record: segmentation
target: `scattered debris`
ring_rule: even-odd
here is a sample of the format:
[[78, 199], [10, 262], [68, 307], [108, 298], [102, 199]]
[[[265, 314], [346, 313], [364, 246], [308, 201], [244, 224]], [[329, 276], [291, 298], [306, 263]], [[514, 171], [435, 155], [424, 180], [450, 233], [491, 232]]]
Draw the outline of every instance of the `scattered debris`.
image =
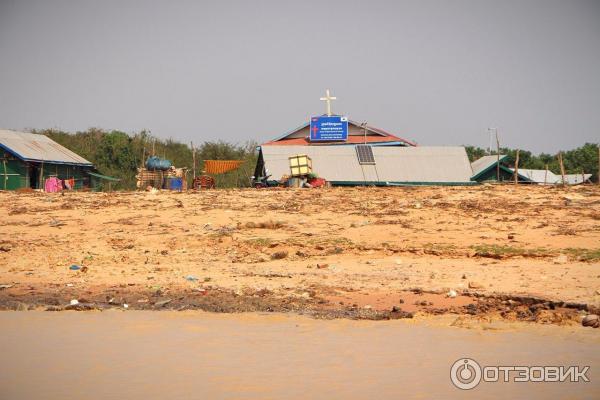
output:
[[52, 218], [52, 220], [49, 224], [50, 227], [59, 227], [65, 225], [66, 225], [66, 223]]
[[288, 255], [288, 251], [278, 251], [272, 254], [271, 255], [271, 259], [275, 260], [282, 259], [286, 258]]
[[600, 319], [598, 315], [592, 314], [587, 314], [582, 320], [582, 325], [586, 327], [591, 327], [596, 328], [600, 327]]
[[79, 270], [82, 268], [78, 265], [74, 264], [70, 266], [69, 269], [74, 271]]
[[484, 285], [478, 282], [473, 281], [469, 281], [468, 286], [471, 289], [483, 289], [484, 287]]
[[173, 299], [165, 299], [167, 300], [162, 300], [155, 303], [154, 305], [157, 307], [163, 307], [173, 301], [171, 300]]
[[554, 264], [564, 264], [568, 262], [568, 258], [567, 255], [563, 254], [561, 254], [555, 258], [554, 257], [554, 261], [553, 259]]

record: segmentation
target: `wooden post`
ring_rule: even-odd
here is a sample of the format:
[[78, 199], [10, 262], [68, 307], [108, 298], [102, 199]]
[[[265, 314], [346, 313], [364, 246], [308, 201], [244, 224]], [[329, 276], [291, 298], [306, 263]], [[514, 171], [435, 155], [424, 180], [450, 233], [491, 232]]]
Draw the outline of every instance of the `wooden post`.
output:
[[6, 158], [3, 158], [4, 177], [4, 190], [8, 189], [7, 188], [7, 178], [8, 180], [7, 173]]
[[582, 180], [582, 184], [585, 184], [585, 174], [583, 168], [581, 170]]
[[42, 190], [45, 190], [45, 188], [43, 184], [43, 178], [44, 164], [42, 161], [41, 166], [40, 174], [39, 181], [40, 181], [39, 185]]
[[197, 178], [196, 177], [196, 166], [195, 151], [194, 147], [193, 142], [191, 142], [191, 146], [193, 162], [193, 179]]
[[548, 164], [545, 165], [545, 170], [544, 185], [548, 184], [547, 183], [548, 168]]
[[515, 172], [514, 175], [514, 183], [517, 184], [518, 184], [518, 173], [519, 155], [520, 151], [518, 148], [516, 151]]
[[598, 145], [598, 183], [600, 186], [600, 145]]
[[562, 179], [562, 183], [564, 187], [565, 184], [565, 173], [563, 161], [562, 154], [560, 151], [558, 154], [558, 159], [560, 166], [561, 173]]
[[499, 183], [500, 179], [500, 167], [499, 163], [500, 159], [499, 144], [498, 132], [496, 128], [495, 132], [496, 134], [497, 153], [497, 166], [496, 170], [497, 174], [497, 180]]

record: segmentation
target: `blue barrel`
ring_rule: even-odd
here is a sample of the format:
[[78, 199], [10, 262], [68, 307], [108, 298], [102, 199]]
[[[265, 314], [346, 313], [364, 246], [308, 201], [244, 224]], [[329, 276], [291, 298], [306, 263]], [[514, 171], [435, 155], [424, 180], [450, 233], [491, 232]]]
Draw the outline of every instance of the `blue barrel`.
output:
[[182, 191], [183, 187], [183, 179], [179, 177], [169, 177], [168, 180], [168, 189], [171, 190], [178, 191]]
[[165, 159], [161, 159], [161, 158], [154, 156], [152, 156], [147, 159], [146, 164], [146, 168], [150, 170], [168, 170], [171, 166], [172, 165], [170, 161]]

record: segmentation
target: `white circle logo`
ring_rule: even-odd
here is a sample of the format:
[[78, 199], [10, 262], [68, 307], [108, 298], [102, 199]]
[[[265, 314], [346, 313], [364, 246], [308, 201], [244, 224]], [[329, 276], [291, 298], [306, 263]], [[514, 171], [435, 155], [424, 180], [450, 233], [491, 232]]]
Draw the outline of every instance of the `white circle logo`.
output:
[[450, 373], [450, 377], [453, 384], [458, 388], [464, 390], [472, 389], [480, 383], [482, 376], [482, 371], [480, 365], [475, 360], [468, 358], [461, 358], [452, 365]]

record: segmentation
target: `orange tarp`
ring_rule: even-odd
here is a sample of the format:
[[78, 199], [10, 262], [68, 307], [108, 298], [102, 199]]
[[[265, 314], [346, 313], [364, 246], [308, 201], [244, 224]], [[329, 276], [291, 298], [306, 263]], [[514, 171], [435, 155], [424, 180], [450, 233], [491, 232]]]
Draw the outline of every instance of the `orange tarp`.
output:
[[237, 169], [245, 161], [241, 160], [204, 160], [204, 169], [206, 173], [211, 174], [219, 174], [228, 172]]

